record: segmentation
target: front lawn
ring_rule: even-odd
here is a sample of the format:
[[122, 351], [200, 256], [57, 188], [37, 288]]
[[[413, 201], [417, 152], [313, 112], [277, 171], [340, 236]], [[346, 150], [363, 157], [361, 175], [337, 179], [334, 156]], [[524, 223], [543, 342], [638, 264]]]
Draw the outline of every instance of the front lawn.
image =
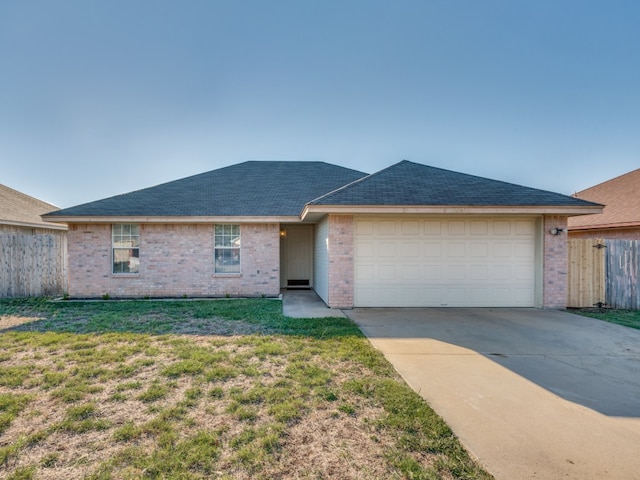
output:
[[631, 328], [640, 329], [640, 311], [636, 310], [624, 310], [600, 308], [586, 308], [582, 309], [570, 310], [584, 316], [595, 318]]
[[274, 300], [53, 302], [38, 300], [0, 300], [0, 477], [18, 479], [86, 478], [91, 479], [175, 478], [264, 479], [285, 478], [308, 479], [486, 479], [493, 478], [471, 459], [445, 423], [399, 377], [350, 320], [333, 318], [304, 320], [282, 317], [280, 302]]

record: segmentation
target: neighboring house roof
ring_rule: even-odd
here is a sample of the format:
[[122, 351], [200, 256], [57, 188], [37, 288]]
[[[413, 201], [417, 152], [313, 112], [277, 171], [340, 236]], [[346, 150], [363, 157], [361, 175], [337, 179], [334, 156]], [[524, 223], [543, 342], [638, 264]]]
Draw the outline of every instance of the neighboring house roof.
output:
[[40, 216], [58, 208], [58, 207], [25, 194], [1, 184], [0, 185], [0, 224], [25, 227], [55, 229], [66, 229], [66, 227], [51, 224], [42, 220]]
[[219, 216], [242, 217], [258, 216], [265, 217], [298, 216], [304, 205], [310, 200], [366, 175], [362, 172], [322, 162], [254, 161], [241, 163], [152, 187], [57, 211], [46, 217], [55, 222], [56, 217], [100, 216], [105, 217], [128, 216], [174, 217], [179, 216], [204, 217]]
[[602, 213], [573, 218], [569, 222], [569, 230], [575, 230], [640, 227], [640, 168], [576, 193], [572, 196], [582, 199], [604, 204], [605, 208]]
[[444, 213], [448, 207], [457, 207], [451, 213], [477, 212], [484, 208], [480, 213], [537, 213], [580, 214], [598, 212], [602, 206], [568, 196], [427, 166], [407, 161], [403, 161], [372, 175], [321, 162], [269, 162], [251, 161], [156, 186], [55, 212], [44, 217], [52, 221], [106, 221], [115, 217], [158, 221], [162, 218], [192, 220], [200, 216], [204, 222], [212, 217], [274, 217], [284, 221], [306, 220], [313, 221], [328, 212], [357, 212], [360, 206], [371, 213], [393, 213], [387, 207], [415, 207], [411, 213]]

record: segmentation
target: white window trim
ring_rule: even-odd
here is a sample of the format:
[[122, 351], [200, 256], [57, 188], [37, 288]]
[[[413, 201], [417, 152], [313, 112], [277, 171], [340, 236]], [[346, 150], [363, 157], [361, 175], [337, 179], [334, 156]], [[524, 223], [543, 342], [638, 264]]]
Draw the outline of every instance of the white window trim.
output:
[[[116, 250], [132, 250], [134, 249], [138, 251], [138, 257], [136, 257], [139, 262], [140, 254], [140, 225], [135, 223], [115, 223], [111, 225], [111, 266], [110, 270], [112, 276], [121, 277], [134, 277], [139, 276], [140, 272], [140, 268], [138, 264], [138, 272], [114, 272], [115, 258], [115, 254], [114, 256]], [[138, 238], [138, 247], [116, 247], [114, 244], [114, 227], [120, 225], [135, 225], [138, 229], [137, 240]]]
[[[214, 255], [214, 276], [235, 277], [241, 276], [242, 272], [242, 257], [241, 238], [242, 234], [241, 229], [241, 225], [237, 223], [215, 223], [213, 231]], [[238, 250], [238, 271], [232, 272], [217, 272], [217, 263], [216, 254], [219, 249], [224, 250]], [[217, 246], [216, 241], [216, 226], [238, 226], [238, 247], [228, 246]], [[225, 236], [225, 233], [221, 234]]]

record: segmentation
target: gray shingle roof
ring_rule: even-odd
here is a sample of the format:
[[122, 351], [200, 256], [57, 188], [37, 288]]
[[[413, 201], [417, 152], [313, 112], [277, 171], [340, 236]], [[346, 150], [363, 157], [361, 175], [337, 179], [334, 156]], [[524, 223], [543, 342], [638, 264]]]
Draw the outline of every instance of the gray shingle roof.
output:
[[59, 217], [99, 217], [234, 216], [298, 216], [306, 204], [314, 205], [361, 206], [501, 206], [581, 207], [597, 205], [574, 197], [423, 165], [404, 160], [372, 175], [322, 162], [250, 161], [121, 195], [53, 212], [43, 218], [54, 221]]
[[383, 170], [363, 178], [314, 200], [309, 204], [316, 205], [362, 205], [457, 206], [586, 206], [595, 204], [560, 194], [541, 190], [423, 165], [404, 160]]
[[307, 202], [366, 175], [365, 173], [321, 162], [253, 161], [249, 161], [136, 191], [57, 211], [47, 216], [50, 220], [63, 216], [240, 216], [298, 216]]

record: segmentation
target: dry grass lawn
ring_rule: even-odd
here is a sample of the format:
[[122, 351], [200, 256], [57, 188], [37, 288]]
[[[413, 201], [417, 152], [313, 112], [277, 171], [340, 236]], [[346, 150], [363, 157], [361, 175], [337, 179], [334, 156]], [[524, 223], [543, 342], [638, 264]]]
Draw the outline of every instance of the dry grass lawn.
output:
[[282, 317], [280, 303], [274, 300], [53, 302], [40, 300], [0, 300], [0, 477], [18, 479], [135, 479], [139, 478], [300, 479], [492, 479], [472, 460], [443, 421], [395, 373], [348, 319], [301, 320]]

